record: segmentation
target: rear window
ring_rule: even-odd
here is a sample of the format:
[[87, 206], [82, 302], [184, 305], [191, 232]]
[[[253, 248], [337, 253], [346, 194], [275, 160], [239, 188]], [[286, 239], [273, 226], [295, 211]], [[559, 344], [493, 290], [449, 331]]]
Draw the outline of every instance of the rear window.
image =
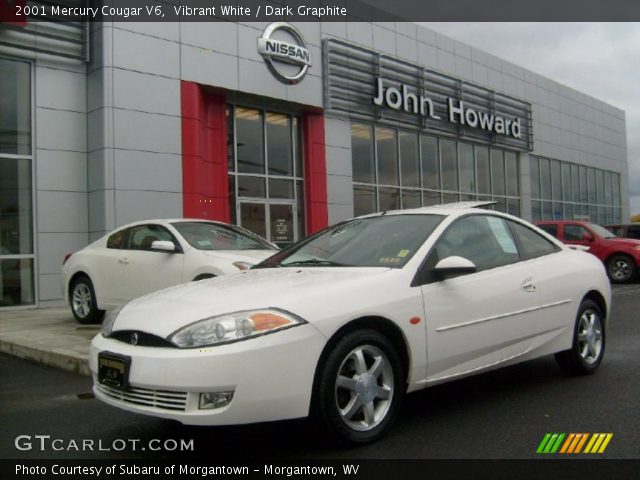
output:
[[531, 259], [557, 252], [560, 248], [539, 234], [527, 227], [516, 222], [508, 221], [518, 240], [520, 249], [521, 256], [524, 260]]
[[107, 244], [107, 248], [112, 249], [121, 249], [125, 248], [124, 243], [126, 238], [126, 234], [127, 230], [123, 229], [114, 233], [108, 237]]

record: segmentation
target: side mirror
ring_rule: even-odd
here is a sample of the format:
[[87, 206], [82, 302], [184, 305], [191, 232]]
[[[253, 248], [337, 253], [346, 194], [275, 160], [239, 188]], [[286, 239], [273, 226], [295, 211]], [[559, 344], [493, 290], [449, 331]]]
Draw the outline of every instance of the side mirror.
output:
[[172, 241], [168, 241], [156, 240], [151, 245], [151, 250], [154, 251], [170, 253], [174, 253], [177, 251], [176, 246]]
[[434, 271], [439, 278], [444, 279], [477, 272], [477, 268], [474, 263], [467, 259], [459, 256], [450, 256], [439, 261], [434, 268]]
[[594, 237], [589, 233], [584, 233], [581, 238], [582, 241], [591, 242], [595, 241], [594, 240]]

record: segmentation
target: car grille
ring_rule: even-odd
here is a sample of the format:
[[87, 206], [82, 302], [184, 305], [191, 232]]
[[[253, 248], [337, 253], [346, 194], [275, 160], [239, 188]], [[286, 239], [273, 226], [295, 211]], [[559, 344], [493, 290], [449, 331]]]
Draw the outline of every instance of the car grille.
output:
[[96, 387], [100, 392], [109, 397], [126, 403], [157, 408], [165, 410], [178, 411], [186, 411], [187, 392], [180, 392], [139, 388], [129, 388], [125, 389], [106, 385], [100, 383], [96, 383]]
[[[175, 345], [163, 338], [155, 335], [144, 332], [129, 330], [125, 330], [121, 331], [112, 332], [109, 338], [126, 343], [140, 346], [153, 347], [177, 348]], [[132, 340], [134, 333], [136, 336], [136, 344]]]

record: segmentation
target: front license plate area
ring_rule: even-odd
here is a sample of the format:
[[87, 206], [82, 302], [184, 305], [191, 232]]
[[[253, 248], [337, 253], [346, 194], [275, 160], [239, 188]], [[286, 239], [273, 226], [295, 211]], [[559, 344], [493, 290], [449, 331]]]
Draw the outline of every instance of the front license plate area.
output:
[[110, 353], [112, 352], [103, 352], [98, 355], [98, 381], [102, 384], [117, 388], [125, 388], [129, 387], [128, 378], [129, 380], [129, 372], [131, 361], [131, 357]]

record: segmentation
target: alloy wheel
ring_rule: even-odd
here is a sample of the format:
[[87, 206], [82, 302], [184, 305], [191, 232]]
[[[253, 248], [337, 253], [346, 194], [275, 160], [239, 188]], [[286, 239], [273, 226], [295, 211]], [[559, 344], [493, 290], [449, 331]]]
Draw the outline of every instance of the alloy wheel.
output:
[[603, 341], [602, 330], [602, 324], [599, 313], [592, 309], [587, 309], [581, 315], [579, 321], [577, 334], [578, 348], [579, 353], [583, 360], [588, 364], [593, 364], [599, 360], [602, 350]]
[[78, 283], [73, 290], [72, 301], [73, 309], [78, 317], [83, 318], [87, 317], [91, 311], [92, 305], [92, 297], [91, 292], [88, 286], [84, 283]]
[[394, 392], [394, 377], [391, 363], [383, 351], [372, 345], [360, 345], [353, 349], [344, 359], [338, 370], [335, 386], [335, 393], [336, 405], [340, 417], [347, 426], [358, 431], [368, 431], [377, 427], [385, 418], [388, 413], [392, 403]]
[[631, 267], [628, 261], [624, 259], [620, 258], [614, 260], [611, 264], [609, 268], [611, 277], [617, 281], [624, 281], [628, 280], [631, 275]]

